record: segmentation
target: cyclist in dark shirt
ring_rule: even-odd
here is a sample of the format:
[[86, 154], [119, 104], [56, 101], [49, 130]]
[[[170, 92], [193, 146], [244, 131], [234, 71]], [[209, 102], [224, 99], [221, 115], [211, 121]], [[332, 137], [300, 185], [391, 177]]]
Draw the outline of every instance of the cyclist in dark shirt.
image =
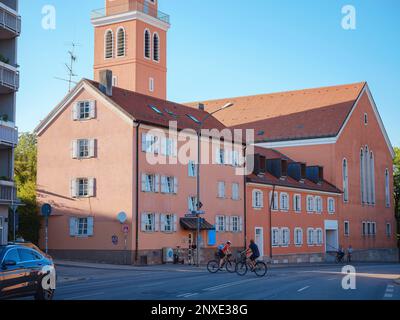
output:
[[255, 263], [256, 259], [260, 257], [260, 254], [259, 249], [257, 245], [254, 241], [253, 238], [250, 242], [249, 248], [246, 252], [246, 254], [251, 252], [251, 256], [249, 258], [251, 262], [251, 264], [253, 268], [255, 267]]

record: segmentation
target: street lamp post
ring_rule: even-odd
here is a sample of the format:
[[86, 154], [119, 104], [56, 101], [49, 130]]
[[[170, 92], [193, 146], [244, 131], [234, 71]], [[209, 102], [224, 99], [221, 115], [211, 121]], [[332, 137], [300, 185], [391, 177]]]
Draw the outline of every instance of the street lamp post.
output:
[[197, 267], [201, 266], [199, 262], [200, 256], [200, 211], [203, 205], [200, 200], [200, 174], [201, 152], [201, 133], [204, 124], [207, 119], [218, 112], [224, 110], [233, 106], [233, 103], [227, 103], [227, 104], [213, 112], [208, 114], [200, 121], [200, 125], [196, 135], [198, 140], [197, 145], [198, 149], [197, 154], [197, 181], [196, 209], [197, 209], [196, 215], [197, 221], [197, 235], [196, 239], [197, 249], [196, 258], [197, 262], [196, 263]]

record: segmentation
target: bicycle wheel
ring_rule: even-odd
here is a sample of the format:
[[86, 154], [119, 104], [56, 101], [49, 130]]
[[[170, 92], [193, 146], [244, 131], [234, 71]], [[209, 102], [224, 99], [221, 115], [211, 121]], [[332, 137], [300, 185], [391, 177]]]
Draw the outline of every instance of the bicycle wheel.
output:
[[236, 267], [235, 263], [231, 261], [227, 261], [226, 264], [226, 270], [230, 273], [234, 273], [236, 271]]
[[214, 273], [218, 272], [219, 268], [219, 262], [215, 260], [210, 260], [212, 261], [209, 261], [207, 265], [207, 269], [210, 273]]
[[266, 275], [267, 271], [267, 266], [264, 262], [260, 261], [258, 261], [255, 266], [254, 271], [257, 276], [262, 277]]
[[240, 262], [236, 264], [236, 273], [241, 276], [243, 276], [247, 273], [248, 269], [247, 263], [245, 262]]

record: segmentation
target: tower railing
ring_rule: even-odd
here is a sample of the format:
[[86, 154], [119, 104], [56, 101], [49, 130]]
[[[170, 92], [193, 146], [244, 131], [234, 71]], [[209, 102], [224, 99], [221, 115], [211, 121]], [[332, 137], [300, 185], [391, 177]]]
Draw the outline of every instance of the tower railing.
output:
[[146, 2], [142, 3], [137, 0], [132, 0], [123, 5], [112, 6], [95, 10], [92, 11], [91, 15], [91, 19], [93, 20], [101, 18], [108, 16], [111, 16], [124, 13], [133, 11], [137, 11], [146, 14], [159, 20], [165, 23], [170, 24], [170, 16], [152, 7]]

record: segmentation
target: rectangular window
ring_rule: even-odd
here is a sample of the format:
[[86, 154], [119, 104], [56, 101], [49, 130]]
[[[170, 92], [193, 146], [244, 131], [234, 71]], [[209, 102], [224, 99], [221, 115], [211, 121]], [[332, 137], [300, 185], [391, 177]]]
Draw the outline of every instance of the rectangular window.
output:
[[237, 183], [233, 183], [232, 186], [232, 199], [235, 200], [239, 200], [239, 184]]
[[289, 198], [287, 193], [281, 193], [280, 196], [280, 207], [281, 211], [288, 211], [289, 209]]
[[147, 232], [154, 232], [155, 230], [155, 214], [153, 213], [147, 213], [149, 214], [145, 214], [144, 217], [145, 221], [144, 222], [144, 231]]
[[176, 215], [170, 214], [162, 214], [161, 217], [161, 232], [165, 232], [167, 233], [174, 232], [178, 231], [176, 229]]
[[295, 231], [294, 239], [295, 241], [295, 245], [297, 246], [301, 246], [303, 243], [303, 232], [301, 228], [296, 228]]
[[95, 101], [80, 101], [75, 104], [73, 108], [73, 120], [87, 120], [95, 118]]
[[93, 236], [94, 224], [94, 219], [93, 217], [89, 217], [79, 218], [72, 217], [71, 219], [70, 217], [70, 236], [75, 237], [88, 237]]
[[272, 242], [272, 246], [274, 247], [278, 247], [280, 243], [279, 234], [279, 229], [277, 228], [272, 228], [272, 235], [271, 233], [272, 240], [271, 238]]
[[350, 231], [349, 227], [350, 229], [349, 225], [349, 221], [345, 221], [344, 224], [344, 234], [345, 236], [349, 236], [350, 235]]
[[314, 245], [314, 230], [315, 229], [309, 228], [307, 230], [307, 244], [310, 246]]
[[80, 236], [84, 236], [88, 235], [88, 219], [86, 218], [79, 218], [78, 221], [78, 231], [77, 235]]
[[278, 199], [278, 192], [276, 192], [275, 190], [274, 195], [272, 199], [272, 190], [270, 193], [270, 198], [271, 210], [277, 211], [279, 206]]
[[316, 244], [318, 245], [322, 245], [323, 243], [323, 236], [322, 229], [316, 229]]
[[190, 212], [198, 210], [197, 209], [197, 197], [195, 196], [190, 196], [188, 199], [188, 209]]
[[80, 139], [82, 140], [78, 140], [79, 158], [85, 158], [89, 157], [89, 140], [87, 139]]
[[387, 237], [391, 237], [391, 225], [392, 224], [388, 223], [386, 225], [386, 235]]
[[177, 178], [168, 176], [161, 176], [161, 191], [162, 193], [171, 194], [176, 194], [177, 192]]
[[197, 169], [196, 162], [191, 160], [190, 162], [189, 160], [188, 169], [188, 173], [189, 177], [196, 177], [197, 175]]
[[263, 206], [263, 195], [262, 191], [258, 190], [253, 190], [252, 195], [253, 199], [252, 199], [253, 204], [253, 208], [262, 208]]
[[314, 197], [312, 196], [307, 196], [307, 212], [311, 213], [314, 212]]
[[160, 140], [158, 136], [156, 136], [149, 134], [143, 133], [142, 136], [142, 151], [147, 153], [151, 153], [158, 154], [160, 149]]
[[149, 90], [150, 92], [154, 92], [154, 78], [149, 78]]
[[295, 212], [299, 213], [300, 211], [301, 213], [301, 195], [297, 194], [295, 195], [294, 196], [294, 208]]
[[368, 232], [367, 228], [367, 224], [366, 222], [362, 222], [362, 235], [365, 236], [369, 233], [366, 232]]
[[220, 215], [216, 217], [216, 231], [218, 232], [222, 232], [226, 231], [226, 217], [224, 216], [220, 216]]
[[240, 221], [239, 217], [235, 216], [231, 217], [231, 231], [234, 232], [240, 232], [240, 224], [239, 226]]
[[322, 198], [318, 196], [316, 196], [315, 199], [315, 209], [317, 213], [321, 213], [322, 211]]
[[328, 198], [328, 213], [332, 214], [333, 213], [335, 212], [335, 200], [332, 198]]
[[225, 198], [225, 182], [218, 182], [218, 198]]
[[376, 224], [377, 223], [373, 222], [371, 224], [371, 235], [374, 236], [376, 235]]
[[290, 242], [290, 230], [287, 228], [283, 228], [281, 229], [282, 235], [282, 246], [286, 246], [285, 247], [289, 246]]
[[153, 174], [143, 174], [142, 179], [142, 191], [147, 192], [158, 192], [158, 183], [159, 185], [158, 178], [160, 177]]
[[240, 165], [239, 158], [239, 152], [235, 150], [232, 153], [232, 164], [234, 167], [238, 167]]
[[81, 178], [79, 179], [78, 180], [78, 196], [81, 197], [85, 197], [89, 195], [88, 188], [88, 179], [86, 178]]

